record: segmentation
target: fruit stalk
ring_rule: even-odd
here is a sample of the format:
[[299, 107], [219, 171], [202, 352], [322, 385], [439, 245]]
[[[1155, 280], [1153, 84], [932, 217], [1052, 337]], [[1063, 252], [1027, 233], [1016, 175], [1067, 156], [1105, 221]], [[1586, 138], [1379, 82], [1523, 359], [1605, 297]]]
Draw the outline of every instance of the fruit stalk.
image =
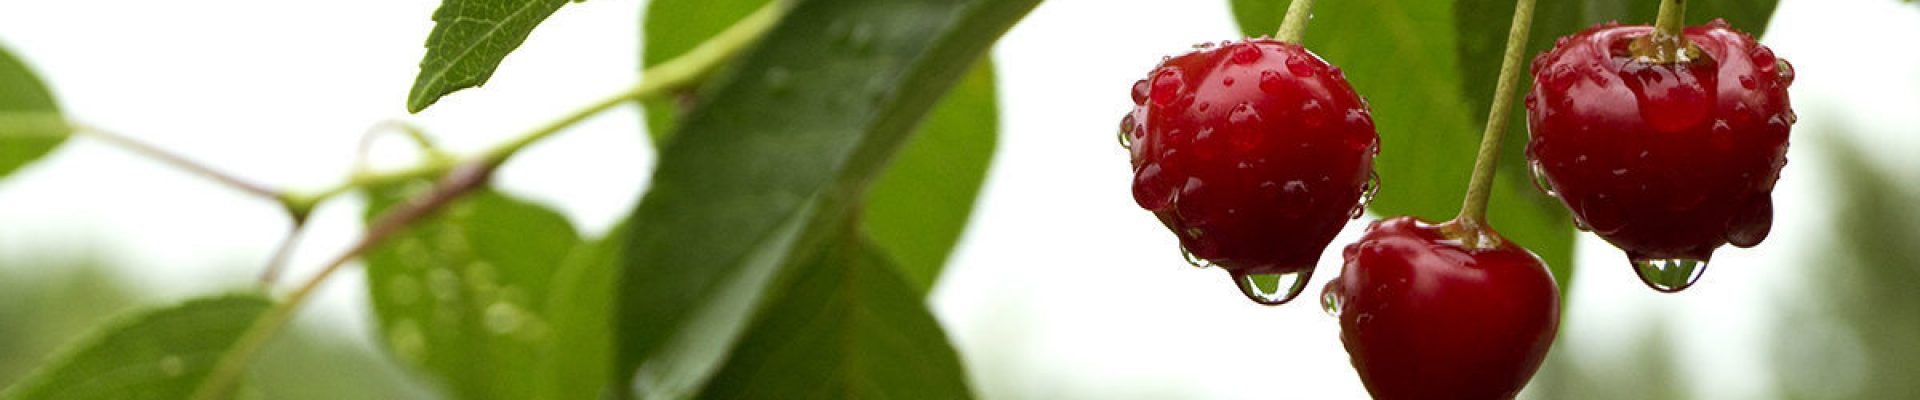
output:
[[1658, 9], [1657, 17], [1654, 27], [1658, 35], [1669, 37], [1680, 37], [1684, 28], [1685, 0], [1662, 0]]
[[[1486, 209], [1492, 187], [1503, 137], [1508, 129], [1510, 112], [1514, 106], [1514, 94], [1521, 68], [1521, 64], [1534, 13], [1535, 0], [1517, 0], [1494, 96], [1466, 196], [1461, 211], [1454, 221], [1469, 225], [1474, 231], [1485, 224]], [[1478, 237], [1483, 235], [1464, 235], [1468, 237]]]
[[1300, 44], [1315, 0], [1292, 0], [1287, 10], [1281, 25], [1275, 36], [1275, 40], [1288, 43]]

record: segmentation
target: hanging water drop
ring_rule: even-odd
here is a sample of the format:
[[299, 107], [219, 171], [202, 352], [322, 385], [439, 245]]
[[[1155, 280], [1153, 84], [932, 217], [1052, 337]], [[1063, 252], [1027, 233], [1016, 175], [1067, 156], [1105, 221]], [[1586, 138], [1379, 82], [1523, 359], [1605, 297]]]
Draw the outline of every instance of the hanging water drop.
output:
[[1181, 246], [1180, 248], [1183, 259], [1191, 266], [1197, 268], [1204, 269], [1209, 267], [1212, 264], [1200, 259], [1194, 255], [1185, 247]]
[[1119, 144], [1124, 148], [1130, 150], [1132, 149], [1133, 133], [1136, 121], [1131, 112], [1124, 116], [1120, 123], [1120, 127], [1118, 137]]
[[1668, 293], [1678, 292], [1686, 289], [1695, 283], [1703, 274], [1707, 266], [1707, 262], [1702, 260], [1680, 259], [1643, 259], [1635, 258], [1631, 261], [1636, 272], [1642, 281], [1649, 287], [1659, 292]]
[[1338, 276], [1333, 280], [1328, 282], [1325, 286], [1320, 300], [1322, 309], [1329, 315], [1337, 318], [1339, 316], [1341, 304], [1341, 298], [1344, 294]]
[[1230, 274], [1240, 290], [1249, 300], [1262, 305], [1278, 305], [1287, 303], [1299, 295], [1303, 290], [1310, 277], [1310, 272], [1294, 272], [1274, 274], [1246, 274], [1235, 272]]

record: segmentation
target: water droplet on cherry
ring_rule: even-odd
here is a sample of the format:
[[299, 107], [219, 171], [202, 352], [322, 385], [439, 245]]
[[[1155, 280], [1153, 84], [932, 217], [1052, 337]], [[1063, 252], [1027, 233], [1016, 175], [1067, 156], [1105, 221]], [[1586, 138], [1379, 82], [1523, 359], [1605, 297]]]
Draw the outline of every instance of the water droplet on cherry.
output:
[[1338, 317], [1340, 312], [1341, 304], [1341, 298], [1344, 294], [1338, 278], [1329, 282], [1324, 286], [1322, 295], [1320, 299], [1321, 303], [1321, 308], [1330, 316]]
[[1211, 266], [1211, 263], [1200, 259], [1194, 255], [1185, 247], [1181, 245], [1180, 249], [1182, 257], [1187, 263], [1189, 265], [1195, 268], [1205, 269]]
[[1357, 203], [1349, 212], [1349, 219], [1357, 219], [1364, 215], [1365, 210], [1375, 198], [1381, 188], [1381, 180], [1377, 171], [1369, 171], [1369, 178], [1363, 185], [1361, 191], [1361, 195]]
[[1131, 96], [1133, 101], [1136, 106], [1140, 105], [1144, 105], [1147, 100], [1150, 89], [1150, 85], [1146, 79], [1136, 80], [1132, 87]]
[[1132, 113], [1129, 113], [1121, 119], [1118, 137], [1119, 144], [1124, 148], [1130, 150], [1132, 149], [1133, 135], [1136, 123], [1136, 121]]
[[1550, 197], [1558, 197], [1558, 193], [1548, 178], [1543, 164], [1537, 160], [1530, 160], [1529, 164], [1529, 168], [1533, 183], [1539, 191]]
[[1293, 272], [1273, 274], [1246, 274], [1234, 272], [1230, 275], [1242, 293], [1250, 300], [1258, 304], [1267, 305], [1278, 305], [1287, 303], [1299, 295], [1303, 290], [1310, 277], [1310, 272]]
[[1285, 63], [1288, 70], [1294, 75], [1302, 77], [1310, 77], [1313, 73], [1313, 67], [1307, 58], [1299, 56], [1295, 56], [1289, 58]]

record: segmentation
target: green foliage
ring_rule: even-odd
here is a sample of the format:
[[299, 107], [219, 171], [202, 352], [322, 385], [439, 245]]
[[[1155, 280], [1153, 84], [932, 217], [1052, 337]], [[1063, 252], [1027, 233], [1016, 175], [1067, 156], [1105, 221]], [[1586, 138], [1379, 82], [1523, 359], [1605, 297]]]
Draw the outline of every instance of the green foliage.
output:
[[7, 176], [25, 165], [46, 155], [66, 140], [70, 133], [70, 127], [62, 116], [51, 93], [35, 74], [4, 48], [0, 48], [0, 178]]
[[409, 112], [421, 112], [442, 97], [455, 91], [484, 84], [505, 57], [522, 43], [536, 26], [565, 4], [568, 0], [445, 0], [433, 16], [436, 25], [426, 42], [427, 52], [420, 65], [420, 71], [410, 92], [407, 104]]
[[186, 397], [198, 388], [213, 364], [270, 305], [271, 301], [259, 295], [247, 294], [198, 299], [171, 307], [139, 313], [107, 325], [77, 346], [64, 351], [49, 363], [0, 395], [7, 400], [59, 399], [178, 399]]
[[852, 0], [801, 1], [756, 49], [743, 54], [731, 70], [719, 75], [702, 94], [700, 104], [681, 120], [671, 144], [663, 147], [650, 191], [635, 211], [619, 292], [617, 379], [637, 379], [635, 386], [648, 394], [676, 397], [699, 387], [743, 329], [775, 272], [792, 260], [804, 260], [839, 232], [829, 227], [842, 224], [853, 214], [856, 201], [937, 101], [1011, 24], [1036, 4], [1038, 0], [902, 1]]
[[775, 290], [731, 356], [698, 397], [706, 399], [963, 399], [971, 397], [958, 355], [948, 343], [942, 329], [925, 306], [921, 292], [915, 291], [879, 249], [850, 232], [845, 239], [823, 250], [810, 262], [798, 263], [784, 272], [784, 286]]
[[[1364, 2], [1318, 2], [1305, 38], [1306, 46], [1344, 70], [1350, 82], [1370, 102], [1383, 144], [1377, 167], [1384, 183], [1380, 194], [1371, 207], [1375, 212], [1388, 215], [1414, 215], [1430, 220], [1447, 219], [1456, 211], [1464, 191], [1493, 94], [1513, 10], [1512, 0], [1462, 0], [1450, 1], [1376, 0]], [[1562, 204], [1534, 189], [1524, 155], [1525, 111], [1517, 101], [1504, 142], [1489, 213], [1490, 223], [1505, 236], [1529, 248], [1546, 261], [1564, 289], [1571, 286], [1573, 229]], [[1590, 0], [1539, 2], [1527, 47], [1529, 56], [1549, 49], [1555, 39], [1607, 20], [1651, 23], [1657, 1]], [[1773, 8], [1774, 1], [1728, 0], [1689, 0], [1689, 21], [1725, 16], [1734, 26], [1759, 34]], [[1264, 0], [1232, 0], [1237, 20], [1247, 35], [1262, 35], [1277, 29], [1285, 8], [1283, 2]], [[1532, 83], [1523, 75], [1517, 97]]]
[[872, 245], [889, 256], [904, 278], [922, 293], [930, 290], [966, 227], [980, 188], [986, 177], [997, 144], [998, 112], [993, 64], [988, 59], [978, 65], [936, 106], [923, 124], [873, 185], [865, 201], [866, 207], [860, 222]]
[[[611, 266], [597, 248], [586, 245], [564, 217], [543, 207], [492, 191], [480, 191], [454, 202], [435, 216], [418, 222], [366, 253], [369, 286], [384, 345], [401, 360], [432, 373], [452, 393], [463, 399], [564, 399], [593, 397], [604, 375], [607, 307]], [[371, 190], [369, 218], [408, 198], [420, 184]]]

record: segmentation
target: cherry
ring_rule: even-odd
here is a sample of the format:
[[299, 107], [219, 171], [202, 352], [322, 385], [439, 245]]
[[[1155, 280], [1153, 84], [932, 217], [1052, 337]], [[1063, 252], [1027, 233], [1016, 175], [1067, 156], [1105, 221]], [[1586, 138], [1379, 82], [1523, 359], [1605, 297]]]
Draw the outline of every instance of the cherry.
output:
[[1654, 33], [1650, 26], [1600, 25], [1558, 40], [1556, 47], [1533, 60], [1532, 69], [1535, 84], [1526, 100], [1532, 137], [1527, 154], [1543, 190], [1559, 198], [1573, 213], [1581, 229], [1590, 230], [1626, 252], [1645, 283], [1659, 292], [1683, 290], [1698, 278], [1715, 249], [1726, 243], [1749, 248], [1766, 238], [1772, 222], [1771, 192], [1785, 163], [1790, 126], [1795, 120], [1786, 91], [1793, 78], [1792, 67], [1748, 35], [1729, 28], [1723, 20], [1685, 29], [1682, 36], [1692, 47], [1680, 49], [1671, 62], [1653, 61], [1636, 42]]
[[[1121, 142], [1131, 150], [1134, 175], [1133, 194], [1138, 205], [1154, 214], [1178, 237], [1192, 264], [1205, 267], [1197, 258], [1227, 270], [1249, 298], [1263, 304], [1281, 304], [1298, 294], [1322, 251], [1349, 219], [1356, 217], [1373, 190], [1372, 162], [1379, 140], [1365, 102], [1353, 91], [1341, 72], [1301, 46], [1262, 38], [1200, 47], [1191, 53], [1166, 59], [1148, 77], [1133, 84], [1134, 109], [1121, 121]], [[1276, 277], [1288, 278], [1269, 293], [1258, 281]]]
[[1343, 272], [1327, 284], [1322, 304], [1339, 318], [1342, 340], [1365, 387], [1376, 399], [1490, 399], [1515, 397], [1540, 366], [1556, 334], [1559, 316], [1558, 287], [1540, 258], [1483, 227], [1475, 241], [1484, 245], [1470, 248], [1452, 234], [1461, 231], [1459, 223], [1431, 225], [1407, 216], [1374, 222], [1359, 241], [1346, 247]]

